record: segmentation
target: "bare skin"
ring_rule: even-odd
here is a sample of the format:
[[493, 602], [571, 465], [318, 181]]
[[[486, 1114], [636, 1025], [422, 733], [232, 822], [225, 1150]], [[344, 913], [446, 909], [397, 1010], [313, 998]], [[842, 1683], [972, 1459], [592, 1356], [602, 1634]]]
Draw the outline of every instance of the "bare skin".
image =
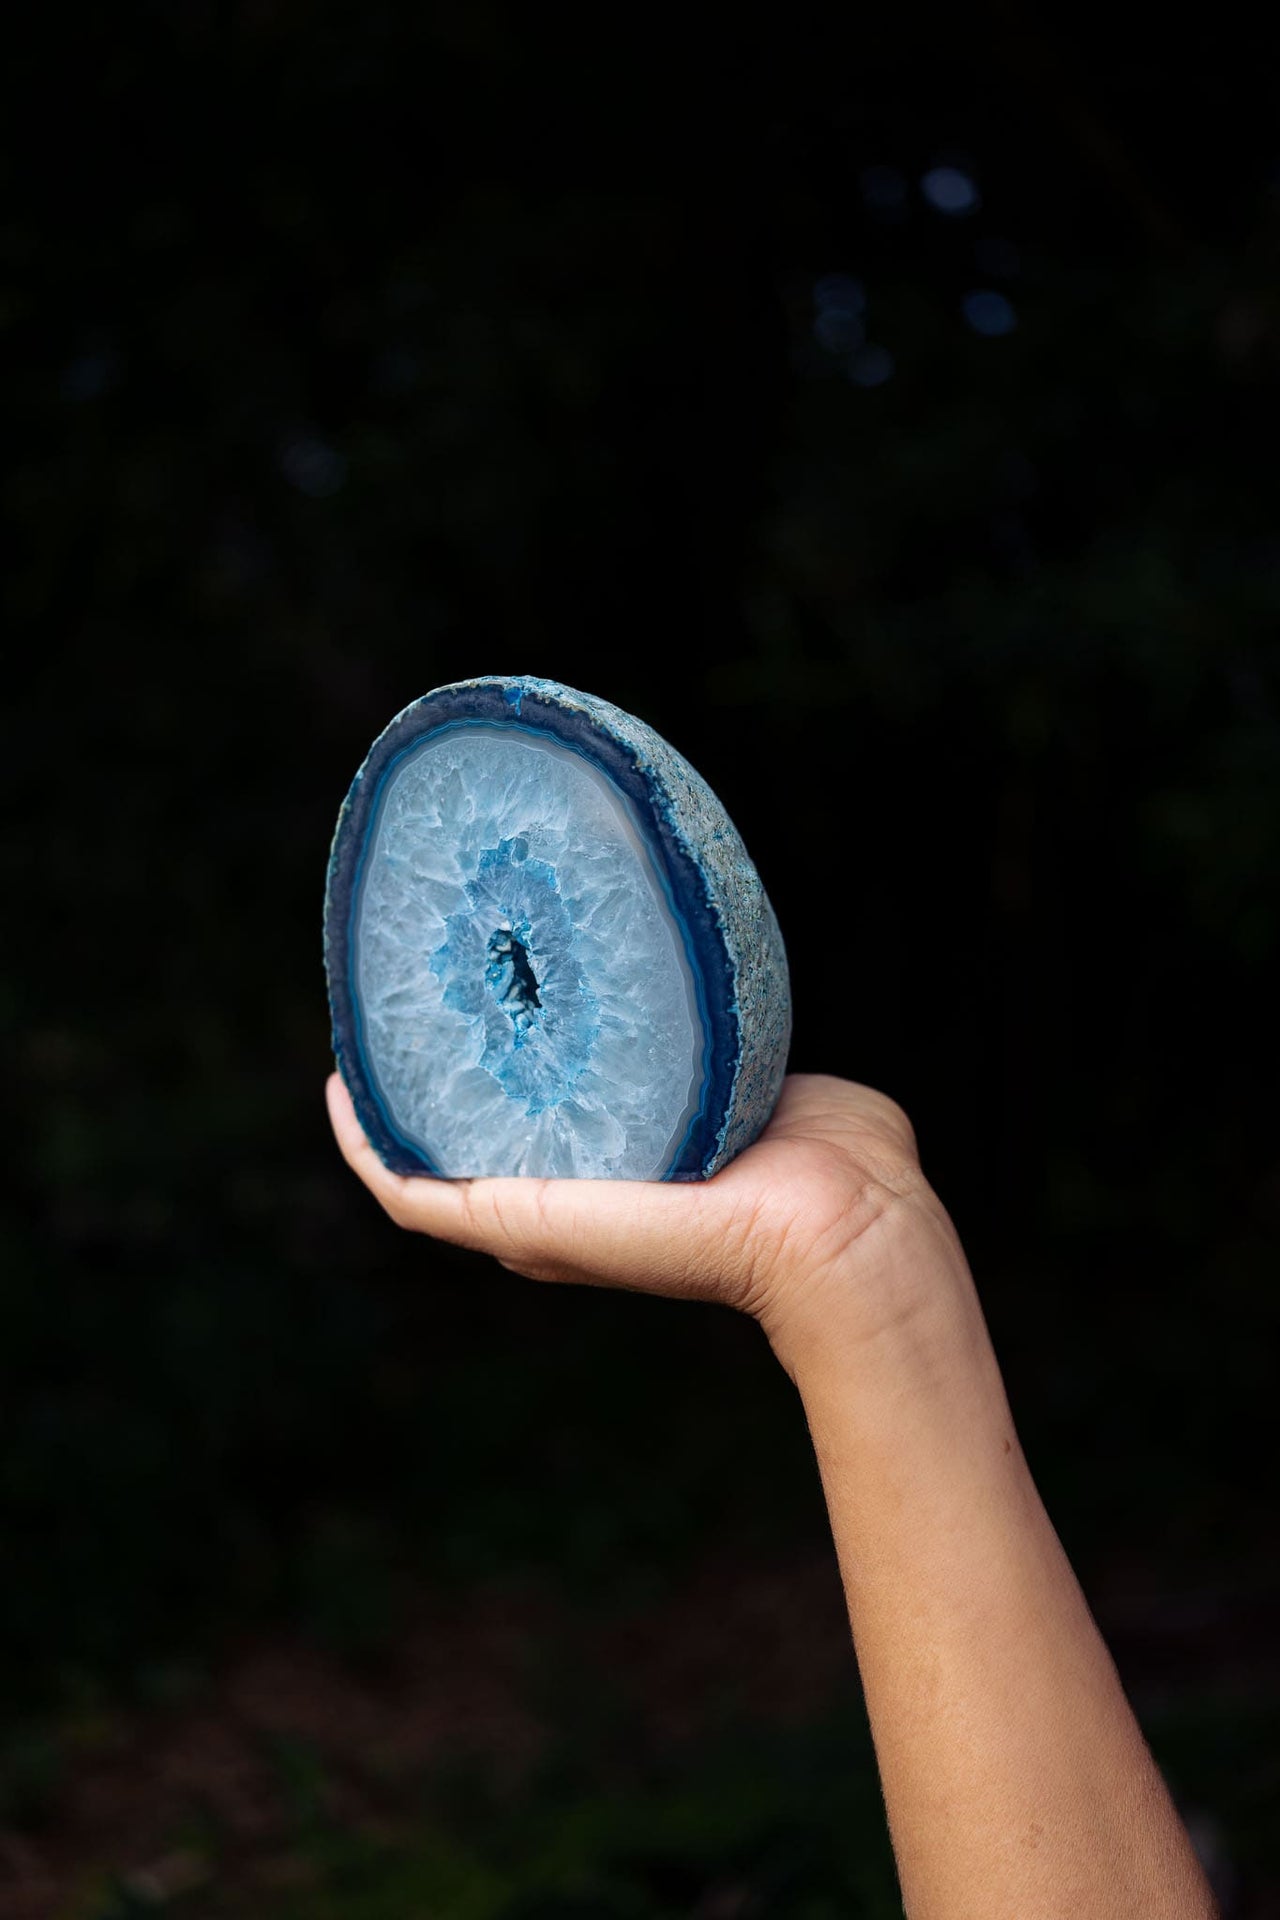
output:
[[327, 1086], [331, 1118], [342, 1155], [399, 1226], [494, 1255], [504, 1266], [538, 1280], [611, 1286], [724, 1303], [755, 1318], [800, 1394], [819, 1462], [878, 1759], [906, 1912], [915, 1920], [1211, 1920], [1216, 1910], [1204, 1877], [1025, 1463], [966, 1259], [948, 1215], [922, 1174], [910, 1121], [893, 1101], [870, 1088], [823, 1076], [792, 1076], [763, 1138], [705, 1185], [519, 1179], [411, 1180], [388, 1173], [364, 1138], [339, 1077]]

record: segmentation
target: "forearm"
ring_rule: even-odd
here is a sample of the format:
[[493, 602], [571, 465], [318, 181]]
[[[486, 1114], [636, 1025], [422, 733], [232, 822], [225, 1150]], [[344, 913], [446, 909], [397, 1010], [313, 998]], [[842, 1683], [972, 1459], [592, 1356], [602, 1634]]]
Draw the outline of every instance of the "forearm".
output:
[[874, 1336], [844, 1332], [837, 1288], [828, 1292], [828, 1323], [821, 1338], [797, 1339], [784, 1358], [802, 1395], [826, 1493], [908, 1914], [915, 1920], [1128, 1920], [1202, 1920], [1214, 1911], [1202, 1874], [1023, 1458], [968, 1269], [944, 1214], [929, 1207], [875, 1228], [909, 1311], [885, 1319]]
[[698, 1184], [509, 1179], [464, 1181], [404, 1180], [385, 1169], [365, 1138], [336, 1075], [328, 1087], [336, 1133], [350, 1163], [399, 1224], [488, 1252], [538, 1279], [634, 1286], [724, 1302], [756, 1315], [802, 1395], [823, 1476], [908, 1910], [916, 1920], [1207, 1920], [1213, 1903], [1024, 1463], [969, 1273], [948, 1217], [920, 1176], [913, 1131], [903, 1110], [877, 1090], [825, 1076], [791, 1076], [764, 1136], [712, 1179]]

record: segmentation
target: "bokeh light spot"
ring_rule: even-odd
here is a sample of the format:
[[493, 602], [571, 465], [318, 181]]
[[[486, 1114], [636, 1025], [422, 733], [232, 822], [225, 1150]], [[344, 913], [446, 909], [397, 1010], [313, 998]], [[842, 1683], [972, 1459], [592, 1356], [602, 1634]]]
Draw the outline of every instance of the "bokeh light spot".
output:
[[869, 343], [850, 358], [846, 370], [851, 381], [862, 388], [875, 388], [883, 385], [891, 379], [895, 370], [894, 358], [887, 348]]
[[86, 402], [99, 398], [112, 390], [119, 384], [122, 373], [122, 363], [120, 357], [114, 350], [107, 348], [84, 353], [70, 362], [61, 376], [60, 391], [63, 399], [72, 403]]
[[306, 435], [295, 435], [282, 444], [279, 455], [279, 464], [284, 477], [299, 491], [313, 498], [329, 497], [339, 491], [346, 477], [347, 462], [339, 452], [317, 437]]
[[975, 332], [988, 337], [1000, 337], [1010, 333], [1017, 327], [1017, 314], [1010, 301], [1000, 292], [990, 289], [969, 291], [963, 298], [962, 307], [965, 319]]
[[956, 166], [938, 166], [923, 174], [920, 184], [923, 196], [936, 211], [952, 217], [969, 215], [977, 210], [981, 203], [981, 197], [976, 183], [968, 173]]

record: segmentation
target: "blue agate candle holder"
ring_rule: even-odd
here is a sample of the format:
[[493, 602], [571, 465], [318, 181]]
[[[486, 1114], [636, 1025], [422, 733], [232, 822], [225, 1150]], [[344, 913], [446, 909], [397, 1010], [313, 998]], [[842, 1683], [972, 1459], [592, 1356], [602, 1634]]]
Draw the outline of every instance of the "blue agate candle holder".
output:
[[789, 977], [778, 924], [753, 864], [720, 801], [688, 763], [648, 726], [605, 701], [546, 679], [490, 676], [441, 687], [406, 707], [375, 741], [342, 806], [331, 851], [325, 907], [325, 954], [337, 1065], [370, 1143], [392, 1171], [440, 1176], [525, 1175], [689, 1181], [712, 1176], [760, 1133], [782, 1087], [791, 1027]]

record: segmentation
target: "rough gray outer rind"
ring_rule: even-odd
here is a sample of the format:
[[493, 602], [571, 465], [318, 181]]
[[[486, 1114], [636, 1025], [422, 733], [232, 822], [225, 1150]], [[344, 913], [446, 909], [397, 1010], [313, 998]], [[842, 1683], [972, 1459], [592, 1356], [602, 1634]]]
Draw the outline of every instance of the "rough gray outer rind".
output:
[[[671, 834], [683, 846], [704, 887], [706, 906], [723, 940], [733, 980], [733, 1015], [738, 1027], [737, 1058], [730, 1096], [725, 1101], [713, 1151], [703, 1159], [699, 1175], [710, 1178], [757, 1138], [774, 1110], [785, 1073], [791, 1034], [791, 998], [785, 949], [775, 914], [741, 838], [717, 795], [681, 754], [647, 724], [605, 700], [548, 679], [531, 676], [484, 676], [436, 688], [396, 716], [378, 738], [383, 739], [415, 708], [441, 694], [459, 695], [470, 689], [499, 688], [517, 716], [526, 694], [579, 714], [603, 730], [624, 749]], [[363, 765], [339, 814], [331, 849], [329, 877], [332, 888], [344, 823], [364, 772]], [[326, 963], [333, 981], [328, 894], [326, 900]], [[335, 1044], [339, 1069], [349, 1078], [335, 1017]]]
[[739, 1026], [738, 1066], [717, 1149], [706, 1169], [708, 1178], [757, 1138], [773, 1112], [784, 1079], [792, 1029], [791, 998], [785, 948], [774, 911], [743, 841], [718, 796], [683, 756], [649, 725], [604, 700], [550, 681], [526, 678], [526, 687], [590, 715], [633, 751], [638, 769], [647, 776], [655, 804], [660, 805], [674, 834], [683, 841], [707, 883], [707, 900], [720, 926], [735, 978], [735, 1005]]

